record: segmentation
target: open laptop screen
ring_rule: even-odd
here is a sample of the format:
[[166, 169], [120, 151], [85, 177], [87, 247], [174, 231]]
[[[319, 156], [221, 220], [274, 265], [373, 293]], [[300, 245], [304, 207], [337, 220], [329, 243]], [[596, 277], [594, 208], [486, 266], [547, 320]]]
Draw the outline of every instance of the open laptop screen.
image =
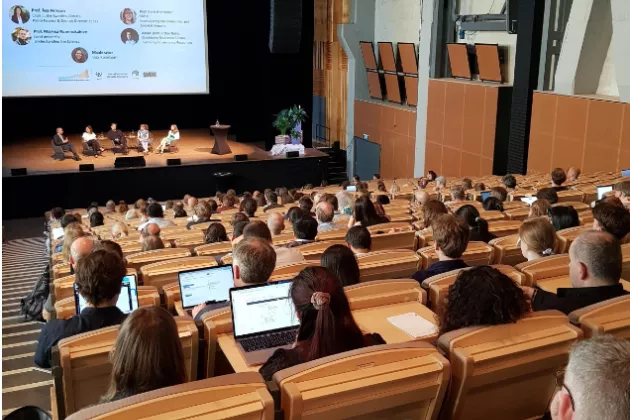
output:
[[604, 197], [604, 195], [613, 190], [613, 185], [609, 185], [607, 186], [601, 186], [597, 187], [597, 199], [600, 200]]
[[234, 285], [232, 267], [231, 265], [227, 265], [180, 272], [178, 276], [183, 309], [184, 308], [191, 308], [203, 303], [210, 302], [221, 302], [229, 300], [229, 291]]
[[484, 201], [491, 196], [491, 192], [489, 191], [485, 192], [481, 192], [481, 198], [482, 202]]
[[[128, 314], [130, 313], [139, 307], [137, 285], [136, 276], [132, 274], [124, 277], [122, 283], [121, 291], [116, 305], [123, 313]], [[76, 283], [74, 284], [75, 300], [75, 306], [78, 315], [87, 306], [87, 301], [79, 294]]]
[[621, 171], [622, 178], [623, 177], [630, 177], [630, 169], [625, 169]]
[[295, 308], [289, 294], [291, 281], [270, 283], [258, 286], [230, 289], [234, 333], [234, 337], [237, 338], [253, 334], [268, 332], [295, 327], [300, 324], [296, 314]]

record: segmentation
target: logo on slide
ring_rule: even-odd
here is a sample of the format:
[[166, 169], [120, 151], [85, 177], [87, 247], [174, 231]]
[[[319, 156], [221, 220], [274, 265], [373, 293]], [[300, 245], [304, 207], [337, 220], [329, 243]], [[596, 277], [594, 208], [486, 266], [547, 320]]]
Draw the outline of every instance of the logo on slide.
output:
[[139, 78], [139, 74], [140, 74], [138, 70], [134, 70], [132, 73], [132, 78], [136, 79]]
[[89, 74], [87, 69], [80, 73], [70, 76], [61, 76], [57, 79], [60, 81], [89, 81]]
[[102, 72], [96, 72], [95, 74], [97, 78], [97, 80], [101, 80], [102, 78]]

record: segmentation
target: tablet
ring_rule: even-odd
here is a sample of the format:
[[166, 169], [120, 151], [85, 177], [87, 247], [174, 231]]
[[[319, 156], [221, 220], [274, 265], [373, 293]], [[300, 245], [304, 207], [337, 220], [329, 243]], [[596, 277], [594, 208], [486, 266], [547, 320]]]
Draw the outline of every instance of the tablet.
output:
[[491, 192], [489, 191], [485, 192], [481, 192], [481, 198], [482, 202], [484, 201], [491, 196]]
[[355, 192], [357, 191], [357, 187], [355, 186], [347, 186], [346, 189], [346, 191], [351, 192]]
[[[139, 307], [136, 276], [132, 274], [124, 277], [122, 283], [121, 291], [116, 305], [123, 313], [128, 314], [132, 312]], [[87, 301], [79, 294], [76, 283], [74, 285], [75, 301], [76, 313], [79, 314], [82, 310], [88, 306]]]
[[601, 200], [605, 195], [613, 190], [613, 185], [610, 185], [606, 186], [598, 186], [597, 189], [597, 200]]
[[623, 177], [630, 177], [630, 169], [625, 169], [621, 171], [622, 178]]

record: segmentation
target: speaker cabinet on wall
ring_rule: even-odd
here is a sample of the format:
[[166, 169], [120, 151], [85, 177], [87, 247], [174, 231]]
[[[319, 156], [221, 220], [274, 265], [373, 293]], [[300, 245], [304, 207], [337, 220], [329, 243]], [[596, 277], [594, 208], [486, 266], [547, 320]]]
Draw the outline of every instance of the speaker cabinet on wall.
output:
[[270, 0], [271, 4], [269, 40], [269, 49], [271, 53], [298, 53], [300, 48], [302, 29], [302, 0]]
[[176, 166], [181, 165], [181, 159], [179, 158], [174, 158], [172, 159], [167, 159], [167, 166]]
[[142, 167], [146, 167], [146, 162], [144, 156], [134, 156], [132, 157], [117, 157], [115, 161], [115, 168], [121, 168]]
[[11, 176], [26, 176], [27, 174], [27, 169], [25, 168], [13, 168], [15, 169], [11, 169]]
[[80, 172], [93, 171], [95, 169], [93, 164], [80, 164], [79, 166], [79, 170]]

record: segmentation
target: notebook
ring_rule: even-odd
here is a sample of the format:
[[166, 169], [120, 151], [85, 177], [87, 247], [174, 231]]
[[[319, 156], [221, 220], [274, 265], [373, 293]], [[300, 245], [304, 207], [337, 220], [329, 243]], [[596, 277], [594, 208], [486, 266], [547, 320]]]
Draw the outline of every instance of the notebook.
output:
[[415, 339], [438, 333], [438, 329], [437, 326], [415, 313], [411, 312], [400, 315], [394, 316], [387, 318], [389, 322]]

